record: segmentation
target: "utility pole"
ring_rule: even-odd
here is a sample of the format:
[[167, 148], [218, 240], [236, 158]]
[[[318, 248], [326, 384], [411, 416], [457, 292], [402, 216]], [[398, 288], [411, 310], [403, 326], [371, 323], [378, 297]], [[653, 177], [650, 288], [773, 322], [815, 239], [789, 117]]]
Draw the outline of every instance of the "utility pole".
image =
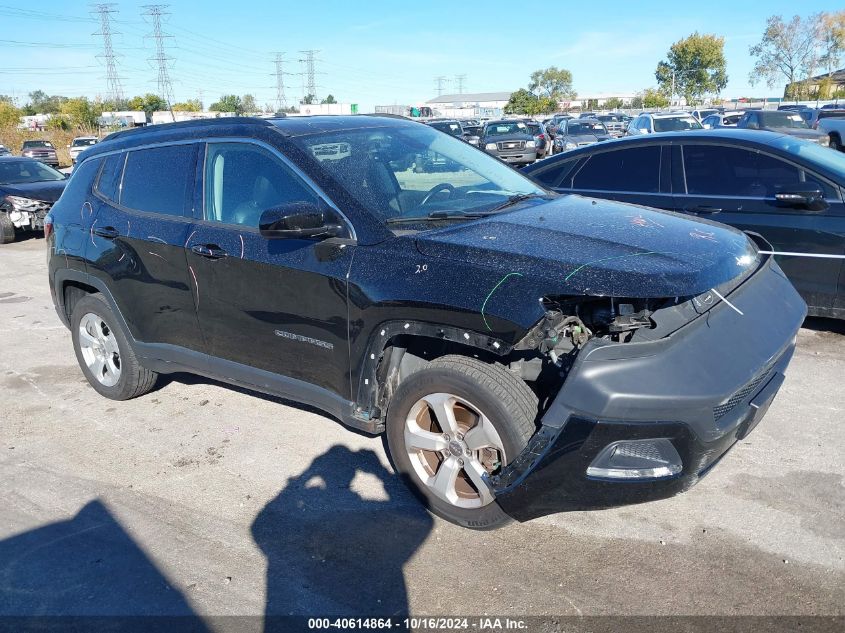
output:
[[123, 99], [123, 94], [121, 82], [117, 73], [116, 62], [116, 56], [113, 50], [111, 33], [111, 14], [118, 13], [114, 3], [94, 4], [93, 9], [99, 14], [101, 29], [96, 35], [100, 35], [103, 40], [103, 52], [98, 56], [105, 60], [106, 67], [107, 93], [110, 100], [113, 101], [115, 108], [120, 108], [120, 103]]
[[437, 88], [437, 96], [439, 97], [443, 95], [444, 89], [444, 85], [447, 80], [446, 76], [436, 76], [435, 80]]
[[148, 60], [156, 63], [158, 67], [158, 75], [157, 82], [158, 94], [166, 103], [175, 122], [175, 116], [172, 111], [172, 104], [173, 98], [171, 81], [169, 75], [169, 63], [173, 59], [167, 56], [164, 43], [165, 39], [173, 36], [162, 33], [161, 24], [162, 16], [170, 15], [166, 10], [169, 5], [145, 5], [143, 15], [149, 17], [153, 27], [153, 32], [150, 36], [156, 39], [156, 55]]
[[284, 53], [280, 52], [275, 52], [275, 62], [276, 92], [276, 108], [277, 112], [281, 112], [287, 106], [286, 102], [284, 81], [283, 62], [283, 57]]
[[308, 50], [298, 51], [306, 56], [298, 61], [304, 64], [304, 68], [303, 73], [304, 83], [305, 96], [310, 95], [314, 98], [314, 101], [317, 101], [315, 75], [315, 55], [320, 51], [312, 49]]
[[456, 84], [457, 94], [464, 94], [464, 88], [467, 76], [466, 74], [462, 74], [455, 76], [454, 80]]

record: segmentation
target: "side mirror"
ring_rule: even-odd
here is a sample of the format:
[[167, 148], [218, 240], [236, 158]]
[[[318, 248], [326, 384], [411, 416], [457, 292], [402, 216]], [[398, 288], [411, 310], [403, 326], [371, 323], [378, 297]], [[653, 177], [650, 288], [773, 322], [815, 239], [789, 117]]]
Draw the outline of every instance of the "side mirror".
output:
[[806, 209], [812, 211], [824, 211], [828, 206], [823, 193], [819, 188], [811, 185], [804, 184], [798, 186], [785, 188], [775, 193], [775, 198], [780, 206]]
[[342, 226], [334, 221], [333, 214], [327, 214], [323, 207], [309, 202], [297, 201], [273, 207], [264, 211], [260, 216], [259, 225], [260, 234], [267, 239], [326, 239], [337, 236], [342, 230]]

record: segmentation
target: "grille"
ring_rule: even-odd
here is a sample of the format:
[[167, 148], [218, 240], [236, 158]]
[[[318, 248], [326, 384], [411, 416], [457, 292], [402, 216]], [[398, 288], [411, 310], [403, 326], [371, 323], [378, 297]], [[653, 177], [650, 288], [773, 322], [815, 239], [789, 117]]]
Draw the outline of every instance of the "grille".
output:
[[521, 150], [525, 148], [525, 141], [502, 141], [497, 143], [498, 150]]
[[756, 377], [735, 393], [723, 404], [714, 407], [713, 412], [715, 421], [718, 421], [734, 409], [739, 404], [751, 395], [757, 388], [770, 374], [775, 363], [772, 362]]

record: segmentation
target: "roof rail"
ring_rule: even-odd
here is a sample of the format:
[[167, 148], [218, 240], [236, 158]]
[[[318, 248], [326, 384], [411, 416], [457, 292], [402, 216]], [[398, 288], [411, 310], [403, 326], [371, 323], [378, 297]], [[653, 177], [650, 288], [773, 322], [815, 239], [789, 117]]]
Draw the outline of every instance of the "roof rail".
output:
[[104, 139], [109, 141], [119, 139], [123, 139], [132, 136], [140, 136], [158, 131], [162, 131], [201, 127], [243, 123], [257, 124], [267, 126], [271, 125], [271, 119], [264, 119], [253, 117], [221, 117], [219, 118], [205, 118], [152, 125], [117, 131], [110, 134]]

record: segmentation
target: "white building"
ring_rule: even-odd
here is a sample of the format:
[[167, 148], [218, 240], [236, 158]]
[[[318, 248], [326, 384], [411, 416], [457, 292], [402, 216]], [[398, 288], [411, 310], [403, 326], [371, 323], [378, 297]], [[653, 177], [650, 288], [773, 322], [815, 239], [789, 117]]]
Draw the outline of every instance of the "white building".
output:
[[425, 105], [431, 108], [435, 116], [461, 117], [477, 117], [481, 116], [490, 117], [500, 116], [505, 106], [510, 99], [512, 92], [490, 92], [488, 93], [470, 93], [442, 95], [427, 101]]

